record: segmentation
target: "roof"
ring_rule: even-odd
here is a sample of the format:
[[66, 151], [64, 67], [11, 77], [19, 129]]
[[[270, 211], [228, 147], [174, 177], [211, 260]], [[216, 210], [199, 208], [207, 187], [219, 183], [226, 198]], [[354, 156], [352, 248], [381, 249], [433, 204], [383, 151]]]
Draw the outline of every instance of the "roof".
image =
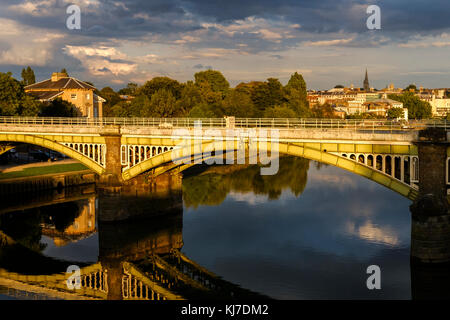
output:
[[402, 104], [404, 103], [395, 100], [382, 98], [383, 99], [378, 99], [370, 101], [370, 103], [379, 103], [396, 104]]
[[106, 101], [105, 99], [101, 97], [96, 94], [94, 94], [94, 101], [106, 102]]
[[48, 101], [53, 99], [58, 96], [63, 94], [63, 91], [32, 91], [28, 92], [28, 93], [37, 99], [43, 101]]
[[91, 85], [87, 84], [87, 83], [77, 79], [70, 77], [66, 77], [68, 78], [63, 78], [56, 81], [52, 81], [51, 78], [25, 87], [25, 90], [37, 90], [48, 89], [52, 90], [75, 89], [96, 89]]

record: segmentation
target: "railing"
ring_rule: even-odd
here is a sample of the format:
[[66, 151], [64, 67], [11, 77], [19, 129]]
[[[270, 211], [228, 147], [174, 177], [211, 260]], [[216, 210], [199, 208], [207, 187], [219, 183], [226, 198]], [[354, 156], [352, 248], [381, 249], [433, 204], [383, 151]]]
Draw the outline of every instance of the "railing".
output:
[[335, 129], [385, 131], [402, 130], [400, 131], [419, 130], [431, 127], [450, 129], [450, 121], [438, 119], [401, 121], [354, 119], [350, 120], [334, 119], [274, 118], [184, 118], [72, 118], [56, 117], [52, 118], [40, 117], [0, 117], [0, 128], [4, 125], [22, 125], [45, 126], [68, 126], [99, 127], [111, 125], [119, 125], [123, 127], [177, 128], [193, 128], [200, 123], [203, 128], [256, 128], [297, 129]]

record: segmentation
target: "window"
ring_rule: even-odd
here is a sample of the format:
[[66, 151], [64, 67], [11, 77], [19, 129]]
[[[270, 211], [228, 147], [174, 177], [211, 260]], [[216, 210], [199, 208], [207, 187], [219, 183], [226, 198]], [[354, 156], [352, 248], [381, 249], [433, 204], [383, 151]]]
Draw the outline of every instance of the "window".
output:
[[71, 99], [77, 99], [77, 94], [71, 94]]
[[90, 94], [88, 94], [90, 93], [86, 94], [86, 99], [90, 99]]

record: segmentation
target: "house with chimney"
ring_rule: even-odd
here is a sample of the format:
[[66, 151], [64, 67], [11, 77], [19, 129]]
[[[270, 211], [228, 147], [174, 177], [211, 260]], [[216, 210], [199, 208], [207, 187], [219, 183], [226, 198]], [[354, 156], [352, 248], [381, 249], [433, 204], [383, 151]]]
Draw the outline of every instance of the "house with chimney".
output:
[[25, 92], [42, 102], [49, 102], [58, 97], [75, 105], [78, 111], [80, 117], [97, 118], [101, 118], [103, 114], [103, 103], [107, 101], [95, 93], [96, 88], [93, 86], [87, 83], [72, 77], [69, 77], [67, 73], [56, 72], [52, 74], [51, 78], [25, 87]]

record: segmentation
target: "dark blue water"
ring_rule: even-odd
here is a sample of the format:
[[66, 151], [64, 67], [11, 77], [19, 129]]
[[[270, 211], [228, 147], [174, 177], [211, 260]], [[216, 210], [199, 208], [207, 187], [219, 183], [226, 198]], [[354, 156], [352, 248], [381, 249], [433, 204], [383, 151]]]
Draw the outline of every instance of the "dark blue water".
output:
[[[367, 298], [407, 299], [411, 297], [409, 264], [410, 228], [409, 200], [390, 190], [369, 180], [334, 167], [323, 167], [319, 170], [310, 165], [306, 188], [298, 198], [286, 189], [278, 200], [268, 200], [266, 196], [256, 195], [252, 193], [230, 193], [222, 204], [215, 206], [201, 206], [196, 209], [185, 209], [183, 231], [184, 243], [183, 252], [210, 270], [230, 281], [279, 299], [314, 299]], [[382, 280], [382, 290], [375, 292], [368, 290], [366, 284], [368, 266], [374, 264], [381, 268]]]

